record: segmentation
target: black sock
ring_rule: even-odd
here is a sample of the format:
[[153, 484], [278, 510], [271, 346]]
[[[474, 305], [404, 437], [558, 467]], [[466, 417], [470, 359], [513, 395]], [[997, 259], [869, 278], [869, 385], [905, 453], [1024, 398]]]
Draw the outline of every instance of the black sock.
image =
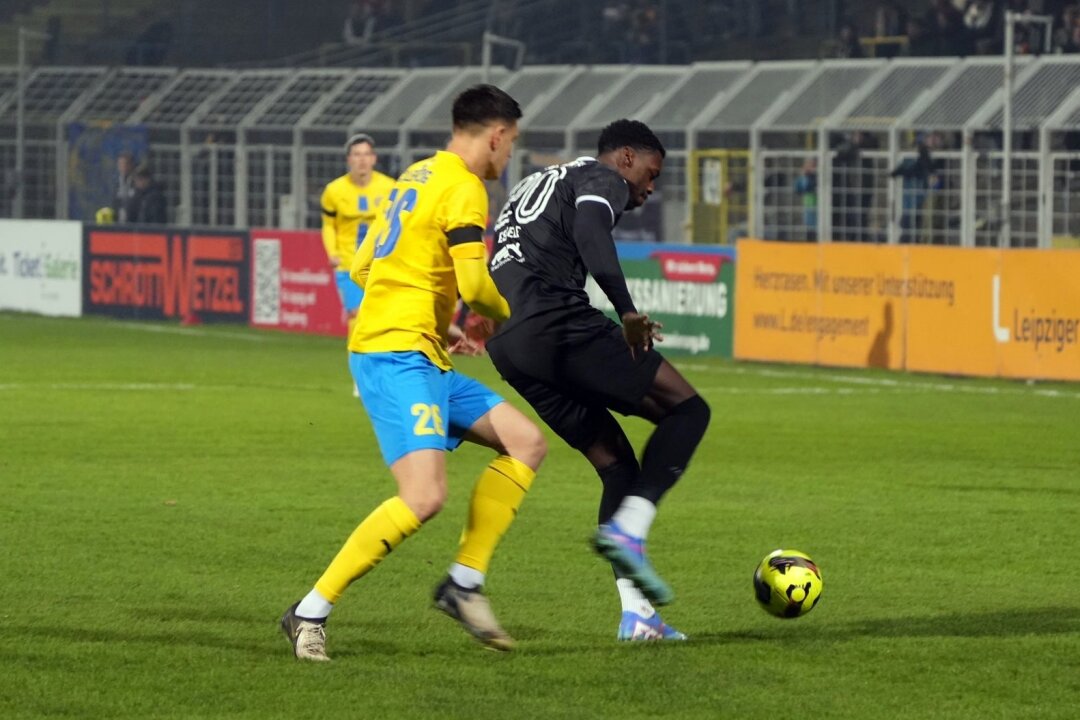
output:
[[658, 424], [646, 446], [641, 463], [641, 473], [632, 493], [657, 504], [662, 496], [672, 487], [685, 470], [708, 425], [710, 418], [710, 408], [699, 395], [695, 395], [673, 408]]
[[635, 458], [628, 461], [619, 461], [601, 470], [597, 471], [603, 483], [603, 488], [598, 515], [598, 524], [602, 524], [611, 518], [619, 506], [623, 498], [627, 496], [635, 486], [641, 473]]

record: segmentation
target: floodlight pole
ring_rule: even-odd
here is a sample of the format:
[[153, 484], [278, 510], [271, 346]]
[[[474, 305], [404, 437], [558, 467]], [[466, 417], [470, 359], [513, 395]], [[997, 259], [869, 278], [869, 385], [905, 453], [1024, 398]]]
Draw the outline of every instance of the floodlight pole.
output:
[[27, 80], [26, 41], [30, 38], [47, 39], [49, 35], [20, 27], [18, 31], [17, 70], [15, 164], [15, 193], [13, 205], [13, 218], [22, 219], [24, 212], [24, 182], [25, 160], [25, 97]]
[[1011, 191], [1013, 136], [1013, 97], [1015, 42], [1015, 24], [1019, 22], [1030, 24], [1039, 23], [1045, 26], [1044, 48], [1047, 53], [1051, 50], [1051, 32], [1053, 24], [1053, 17], [1043, 15], [1034, 15], [1028, 12], [1020, 13], [1012, 11], [1005, 11], [1005, 55], [1003, 93], [1003, 131], [1002, 160], [1003, 166], [1000, 233], [998, 241], [998, 247], [1008, 247], [1011, 243]]

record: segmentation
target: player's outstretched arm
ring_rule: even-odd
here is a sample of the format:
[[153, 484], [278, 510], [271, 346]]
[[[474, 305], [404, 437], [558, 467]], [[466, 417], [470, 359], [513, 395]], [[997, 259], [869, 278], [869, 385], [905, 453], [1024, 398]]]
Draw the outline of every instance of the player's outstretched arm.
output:
[[508, 319], [510, 314], [509, 306], [496, 287], [487, 269], [486, 249], [482, 240], [482, 229], [475, 226], [454, 229], [448, 233], [451, 256], [453, 260], [459, 293], [464, 301], [474, 311], [497, 322], [502, 322]]

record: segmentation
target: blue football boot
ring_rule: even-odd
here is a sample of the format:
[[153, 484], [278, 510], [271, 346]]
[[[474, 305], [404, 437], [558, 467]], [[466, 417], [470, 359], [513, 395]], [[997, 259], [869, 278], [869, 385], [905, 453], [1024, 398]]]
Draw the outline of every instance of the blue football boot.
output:
[[687, 635], [664, 623], [657, 612], [647, 618], [637, 613], [630, 611], [623, 611], [618, 631], [618, 641], [641, 641], [668, 640], [683, 641], [687, 640]]
[[598, 527], [593, 539], [593, 545], [597, 552], [611, 562], [620, 574], [632, 580], [641, 593], [653, 604], [662, 606], [670, 603], [674, 597], [672, 589], [655, 571], [645, 556], [644, 543], [642, 539], [633, 537], [624, 532], [612, 519]]

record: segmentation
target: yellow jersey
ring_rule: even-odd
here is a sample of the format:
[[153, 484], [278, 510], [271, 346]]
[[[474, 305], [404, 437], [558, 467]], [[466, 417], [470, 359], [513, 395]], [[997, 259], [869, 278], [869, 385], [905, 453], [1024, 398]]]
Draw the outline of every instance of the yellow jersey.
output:
[[439, 367], [448, 371], [452, 366], [448, 346], [448, 331], [458, 296], [458, 286], [447, 234], [459, 228], [486, 226], [488, 199], [484, 184], [479, 177], [468, 170], [463, 160], [454, 153], [439, 151], [433, 156], [412, 165], [397, 180], [382, 212], [372, 225], [365, 241], [353, 258], [350, 276], [365, 288], [361, 311], [349, 341], [349, 350], [362, 353], [408, 351], [420, 351]]
[[353, 256], [394, 184], [393, 178], [373, 170], [371, 181], [364, 187], [356, 186], [347, 173], [327, 184], [321, 198], [322, 218], [322, 236], [328, 257], [337, 261], [337, 269], [348, 270]]

